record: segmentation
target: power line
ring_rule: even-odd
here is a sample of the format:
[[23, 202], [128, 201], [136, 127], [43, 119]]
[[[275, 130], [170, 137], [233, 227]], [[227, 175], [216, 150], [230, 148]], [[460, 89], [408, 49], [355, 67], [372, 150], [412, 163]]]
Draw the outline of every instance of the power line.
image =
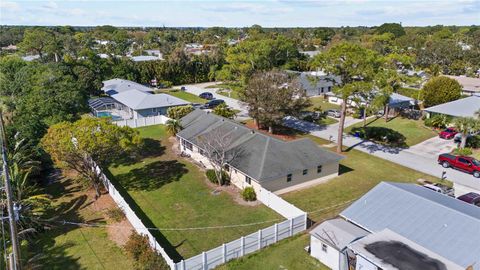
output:
[[[71, 221], [63, 220], [38, 220], [44, 222], [53, 222], [62, 225], [70, 225], [88, 227], [120, 228], [146, 229], [150, 231], [179, 231], [200, 230], [217, 229], [221, 229], [241, 227], [245, 227], [269, 223], [282, 220], [283, 219], [274, 219], [270, 220], [251, 223], [236, 224], [230, 225], [218, 225], [214, 226], [194, 227], [174, 228], [142, 227], [143, 228], [128, 226], [116, 225], [112, 225], [100, 223], [88, 223]], [[311, 214], [336, 208], [345, 205], [354, 201], [355, 200], [350, 200], [345, 202], [312, 211], [311, 211], [305, 213]]]

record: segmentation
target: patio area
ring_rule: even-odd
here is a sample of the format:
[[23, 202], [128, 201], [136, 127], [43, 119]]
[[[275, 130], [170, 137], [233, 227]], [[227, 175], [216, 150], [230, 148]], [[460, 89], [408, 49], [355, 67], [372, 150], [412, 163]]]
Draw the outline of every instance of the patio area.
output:
[[89, 106], [93, 115], [99, 118], [111, 118], [113, 121], [128, 120], [133, 118], [133, 115], [130, 109], [124, 105], [116, 101], [110, 97], [100, 97], [98, 98], [93, 98], [88, 101]]

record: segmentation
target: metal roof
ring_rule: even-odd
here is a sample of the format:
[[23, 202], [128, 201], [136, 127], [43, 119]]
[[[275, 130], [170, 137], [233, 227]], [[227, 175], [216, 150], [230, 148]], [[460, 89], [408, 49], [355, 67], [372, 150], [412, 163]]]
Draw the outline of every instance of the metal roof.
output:
[[369, 232], [341, 218], [335, 218], [337, 219], [328, 220], [320, 224], [310, 231], [310, 234], [329, 243], [336, 248], [341, 251], [349, 244], [356, 240], [365, 236], [369, 234]]
[[108, 80], [104, 81], [103, 80], [103, 85], [102, 90], [107, 94], [111, 96], [116, 94], [134, 89], [136, 89], [143, 92], [152, 92], [152, 89], [150, 88], [135, 82], [128, 80], [127, 80], [116, 78]]
[[387, 228], [412, 241], [432, 251], [461, 266], [466, 267], [473, 264], [473, 269], [480, 270], [480, 208], [438, 193], [417, 185], [400, 183], [382, 182], [375, 187], [345, 210], [340, 215], [349, 221], [371, 232], [378, 232]]
[[115, 104], [115, 100], [113, 98], [109, 97], [100, 97], [98, 98], [93, 98], [88, 100], [88, 103], [89, 107], [96, 110], [96, 109], [100, 109], [105, 108], [109, 105], [113, 105]]
[[480, 78], [475, 78], [462, 76], [458, 76], [444, 75], [445, 76], [456, 80], [462, 85], [462, 89], [465, 91], [474, 92], [479, 92], [480, 94]]
[[385, 229], [379, 232], [371, 234], [349, 245], [348, 248], [379, 267], [384, 270], [402, 270], [406, 269], [437, 270], [465, 270], [465, 268], [460, 266], [400, 235], [388, 229]]
[[146, 55], [147, 56], [141, 55], [143, 56], [132, 56], [130, 57], [132, 61], [136, 62], [153, 61], [157, 61], [164, 60], [158, 56]]
[[424, 109], [425, 111], [459, 117], [475, 117], [475, 113], [480, 109], [480, 96], [471, 96], [465, 98], [434, 106]]
[[272, 180], [287, 176], [287, 174], [299, 172], [305, 169], [309, 169], [341, 160], [344, 157], [335, 153], [322, 149], [315, 143], [309, 139], [301, 139], [287, 142], [248, 128], [243, 125], [219, 116], [199, 110], [195, 110], [180, 120], [183, 128], [177, 135], [185, 139], [190, 142], [198, 145], [198, 139], [202, 136], [206, 136], [211, 132], [228, 133], [230, 146], [231, 152], [236, 152], [237, 157], [229, 162], [230, 165], [258, 181], [265, 181]]
[[112, 96], [115, 100], [125, 105], [134, 110], [138, 110], [145, 109], [165, 107], [186, 105], [191, 103], [182, 99], [166, 94], [154, 94], [146, 93], [136, 89], [129, 90], [119, 93]]

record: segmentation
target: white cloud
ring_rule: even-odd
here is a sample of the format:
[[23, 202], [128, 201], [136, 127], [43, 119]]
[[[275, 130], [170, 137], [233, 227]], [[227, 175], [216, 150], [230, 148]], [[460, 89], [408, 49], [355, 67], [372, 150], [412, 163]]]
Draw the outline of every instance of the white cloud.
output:
[[0, 9], [4, 10], [13, 11], [19, 11], [21, 9], [20, 5], [16, 2], [4, 1], [0, 1]]

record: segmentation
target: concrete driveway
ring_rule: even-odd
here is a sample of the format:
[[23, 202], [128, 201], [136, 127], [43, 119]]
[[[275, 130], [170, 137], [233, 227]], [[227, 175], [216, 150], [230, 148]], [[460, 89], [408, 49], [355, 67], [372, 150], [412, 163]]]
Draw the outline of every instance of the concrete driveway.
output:
[[[237, 115], [238, 120], [248, 119], [249, 118], [247, 109], [246, 105], [242, 102], [238, 100], [218, 94], [217, 91], [220, 88], [206, 88], [212, 86], [218, 84], [218, 82], [208, 82], [204, 83], [185, 85], [181, 85], [186, 88], [186, 92], [188, 92], [198, 96], [200, 94], [204, 92], [211, 92], [215, 99], [220, 99], [224, 100], [227, 105], [232, 108], [241, 111]], [[173, 88], [180, 89], [181, 86], [176, 86]]]
[[425, 157], [429, 158], [433, 157], [437, 158], [439, 154], [451, 152], [456, 146], [453, 140], [448, 140], [442, 139], [437, 136], [432, 138], [413, 146], [406, 150], [417, 155], [425, 156]]

